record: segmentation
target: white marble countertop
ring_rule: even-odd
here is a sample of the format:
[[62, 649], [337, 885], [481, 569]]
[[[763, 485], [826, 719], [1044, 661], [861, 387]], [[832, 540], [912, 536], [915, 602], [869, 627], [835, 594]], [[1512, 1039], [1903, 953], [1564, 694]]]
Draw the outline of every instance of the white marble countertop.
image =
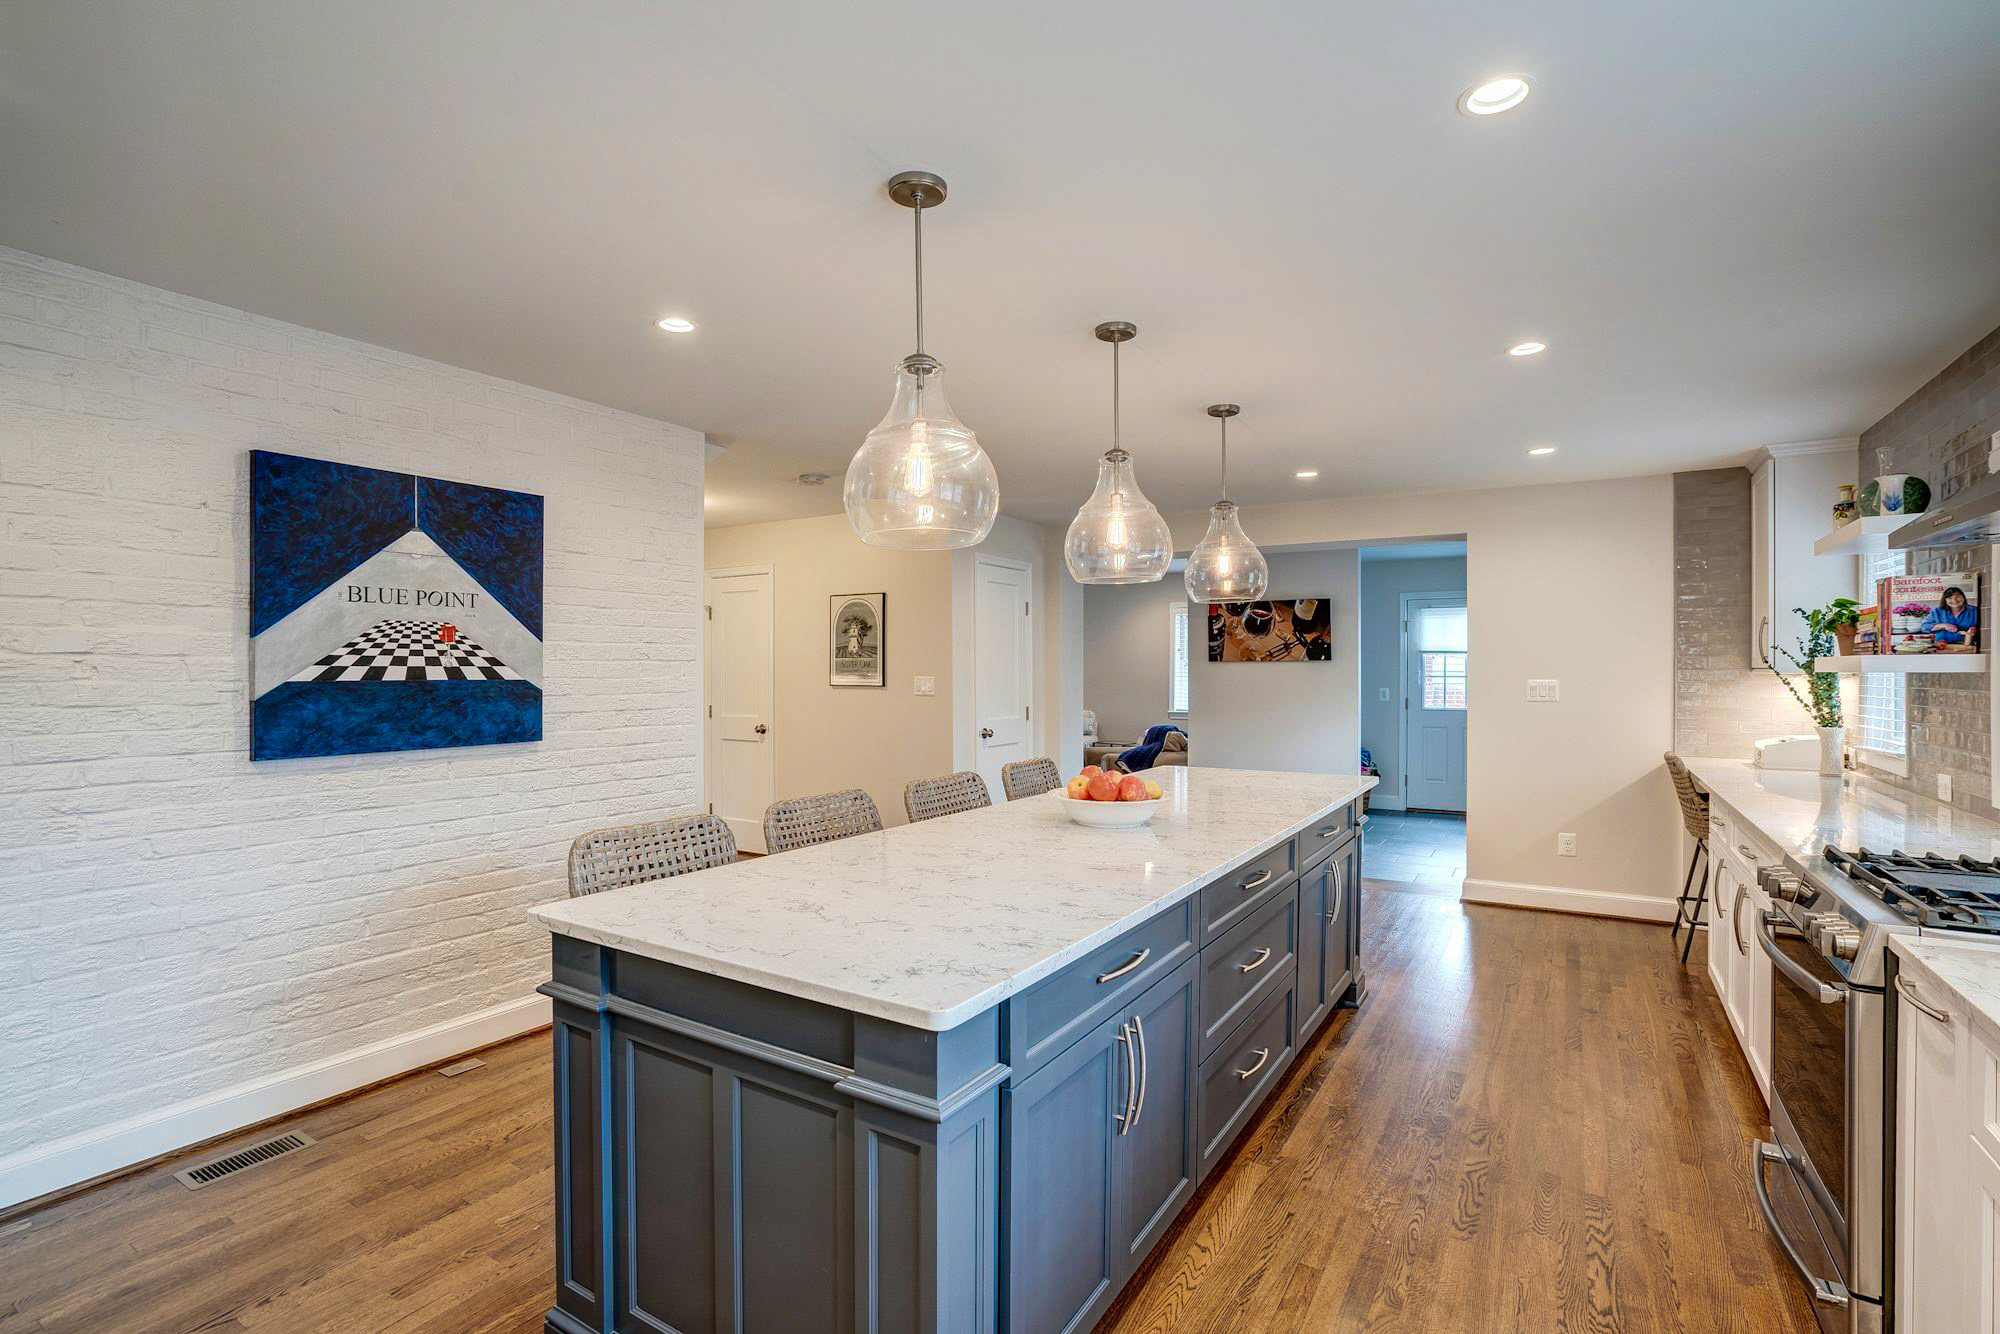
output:
[[1828, 843], [1846, 850], [1903, 851], [1915, 854], [1969, 855], [1983, 859], [2000, 858], [2000, 824], [1854, 773], [1827, 779], [1810, 772], [1760, 769], [1746, 761], [1691, 758], [1685, 761], [1691, 773], [1717, 800], [1743, 818], [1784, 853], [1806, 859], [1819, 855]]
[[1922, 936], [1893, 936], [1889, 946], [1901, 957], [1903, 970], [1910, 974], [1924, 1000], [1954, 1013], [1968, 1015], [1993, 1044], [2000, 1045], [2000, 947], [1963, 943], [1948, 944]]
[[1150, 824], [1138, 830], [1101, 830], [1075, 825], [1053, 793], [617, 891], [540, 905], [529, 915], [549, 931], [915, 1027], [943, 1031], [964, 1022], [1295, 834], [1376, 784], [1375, 777], [1237, 770], [1195, 766], [1152, 770], [1168, 800]]

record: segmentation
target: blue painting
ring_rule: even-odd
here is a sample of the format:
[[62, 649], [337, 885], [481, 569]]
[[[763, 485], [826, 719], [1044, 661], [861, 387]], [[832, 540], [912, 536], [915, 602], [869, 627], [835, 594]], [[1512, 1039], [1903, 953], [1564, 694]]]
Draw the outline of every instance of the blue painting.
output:
[[263, 451], [251, 452], [252, 759], [264, 760], [538, 741], [542, 735], [544, 507], [541, 496]]

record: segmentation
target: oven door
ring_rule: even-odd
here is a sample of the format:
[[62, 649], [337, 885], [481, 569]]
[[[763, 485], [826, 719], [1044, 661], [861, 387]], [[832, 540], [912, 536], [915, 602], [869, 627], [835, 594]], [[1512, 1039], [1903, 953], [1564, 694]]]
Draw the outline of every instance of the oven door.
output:
[[1758, 1144], [1753, 1160], [1758, 1197], [1768, 1223], [1809, 1291], [1823, 1330], [1844, 1334], [1850, 1328], [1847, 1218], [1849, 1102], [1848, 984], [1831, 963], [1778, 912], [1761, 913], [1755, 927], [1759, 943], [1773, 961], [1770, 1100], [1774, 1144]]

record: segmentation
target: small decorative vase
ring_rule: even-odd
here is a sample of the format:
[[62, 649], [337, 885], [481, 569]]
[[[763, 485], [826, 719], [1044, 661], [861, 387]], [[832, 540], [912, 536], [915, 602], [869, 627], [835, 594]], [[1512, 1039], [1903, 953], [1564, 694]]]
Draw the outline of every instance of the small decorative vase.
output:
[[1858, 505], [1856, 497], [1857, 488], [1855, 484], [1841, 484], [1839, 488], [1840, 498], [1832, 507], [1833, 518], [1836, 529], [1852, 522], [1859, 516]]
[[1879, 513], [1885, 516], [1921, 514], [1927, 509], [1930, 496], [1929, 486], [1921, 478], [1906, 474], [1885, 474], [1874, 479]]
[[1817, 727], [1817, 732], [1820, 744], [1820, 760], [1818, 773], [1822, 776], [1841, 776], [1843, 772], [1844, 727]]

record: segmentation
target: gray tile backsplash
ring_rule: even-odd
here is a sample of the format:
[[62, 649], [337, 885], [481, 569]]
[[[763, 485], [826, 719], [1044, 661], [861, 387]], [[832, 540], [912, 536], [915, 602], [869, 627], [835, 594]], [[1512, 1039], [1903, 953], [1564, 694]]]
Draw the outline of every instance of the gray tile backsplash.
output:
[[[1887, 471], [1919, 475], [1931, 484], [1934, 505], [1987, 474], [1990, 435], [2000, 428], [2000, 330], [1994, 330], [1861, 436], [1860, 481]], [[1953, 806], [1992, 816], [1989, 699], [1991, 675], [1914, 675], [1909, 688], [1910, 772], [1907, 778], [1869, 769], [1870, 774], [1934, 799], [1938, 773], [1953, 774]], [[1985, 576], [1986, 634], [1993, 635], [1996, 625], [1990, 548], [1982, 547], [1912, 551], [1911, 573], [1949, 573], [1977, 569]], [[1887, 450], [1888, 467], [1881, 466], [1881, 451]]]

